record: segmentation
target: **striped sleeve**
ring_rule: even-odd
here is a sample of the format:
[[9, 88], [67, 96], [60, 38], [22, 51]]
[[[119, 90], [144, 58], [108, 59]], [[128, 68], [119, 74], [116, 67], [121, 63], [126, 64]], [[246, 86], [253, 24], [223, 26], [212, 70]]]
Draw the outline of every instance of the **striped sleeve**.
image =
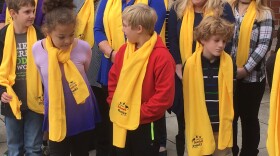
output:
[[266, 20], [264, 20], [259, 23], [259, 33], [256, 37], [256, 32], [255, 34], [253, 29], [251, 40], [251, 45], [253, 41], [257, 41], [256, 49], [253, 51], [244, 67], [248, 72], [251, 72], [258, 64], [264, 57], [268, 50], [269, 50], [269, 46], [271, 41], [273, 29], [273, 21], [271, 12], [267, 12], [266, 16]]

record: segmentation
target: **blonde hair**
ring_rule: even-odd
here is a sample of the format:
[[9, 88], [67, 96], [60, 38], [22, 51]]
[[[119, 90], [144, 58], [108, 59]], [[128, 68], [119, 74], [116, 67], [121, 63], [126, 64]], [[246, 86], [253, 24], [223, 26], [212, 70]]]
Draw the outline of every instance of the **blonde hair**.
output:
[[157, 15], [154, 9], [153, 9], [147, 5], [139, 3], [140, 4], [135, 4], [131, 6], [126, 7], [123, 12], [122, 14], [122, 18], [123, 20], [127, 20], [129, 26], [133, 29], [140, 25], [151, 35], [153, 34], [155, 25], [157, 20]]
[[[267, 14], [271, 14], [273, 18], [274, 14], [273, 16], [273, 11], [269, 8], [267, 4], [267, 0], [255, 0], [256, 2], [257, 9], [256, 16], [256, 20], [259, 22], [264, 20], [267, 19]], [[234, 8], [237, 6], [238, 2], [238, 0], [229, 0], [229, 2], [233, 9]]]
[[[224, 0], [205, 0], [207, 1], [203, 7], [204, 12], [207, 12], [214, 11], [214, 15], [217, 16], [221, 16], [222, 12], [223, 12], [223, 8], [222, 7], [225, 2]], [[193, 5], [191, 0], [176, 0], [173, 5], [174, 5], [174, 9], [177, 14], [178, 19], [182, 19], [183, 16], [185, 12], [188, 7], [192, 7]]]
[[201, 43], [202, 39], [206, 41], [211, 38], [211, 36], [217, 35], [220, 36], [227, 42], [232, 38], [234, 29], [234, 25], [223, 19], [219, 17], [210, 16], [203, 18], [203, 19], [200, 23], [194, 30], [194, 39]]

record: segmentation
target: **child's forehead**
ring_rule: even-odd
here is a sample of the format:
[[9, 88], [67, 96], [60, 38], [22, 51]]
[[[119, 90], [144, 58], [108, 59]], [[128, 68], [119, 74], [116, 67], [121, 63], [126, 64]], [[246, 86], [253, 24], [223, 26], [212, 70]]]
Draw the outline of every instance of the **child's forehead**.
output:
[[222, 40], [226, 38], [225, 34], [213, 34], [211, 35], [210, 35], [209, 39], [221, 39]]
[[26, 4], [24, 4], [20, 6], [19, 5], [19, 10], [22, 10], [33, 9], [36, 7], [30, 3]]
[[128, 23], [128, 19], [126, 17], [122, 17], [122, 22], [124, 23]]
[[75, 29], [75, 25], [74, 23], [70, 24], [61, 24], [57, 23], [52, 31], [57, 33], [64, 34], [70, 33], [71, 34]]
[[122, 24], [126, 26], [130, 26], [129, 20], [125, 18], [122, 19]]

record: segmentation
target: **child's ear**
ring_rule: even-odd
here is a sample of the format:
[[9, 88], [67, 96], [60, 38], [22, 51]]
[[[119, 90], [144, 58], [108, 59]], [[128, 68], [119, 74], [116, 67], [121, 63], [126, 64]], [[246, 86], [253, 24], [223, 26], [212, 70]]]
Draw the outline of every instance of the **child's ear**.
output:
[[205, 42], [205, 40], [199, 40], [201, 41], [197, 41], [200, 42], [203, 46]]
[[18, 13], [13, 9], [9, 9], [9, 12], [12, 18]]
[[142, 25], [138, 25], [137, 28], [137, 32], [139, 33], [143, 32], [143, 28]]

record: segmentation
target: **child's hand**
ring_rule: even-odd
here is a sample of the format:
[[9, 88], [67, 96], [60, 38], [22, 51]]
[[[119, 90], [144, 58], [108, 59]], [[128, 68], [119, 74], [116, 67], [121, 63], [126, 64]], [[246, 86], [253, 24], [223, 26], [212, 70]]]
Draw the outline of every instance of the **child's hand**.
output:
[[5, 25], [5, 23], [1, 22], [0, 25], [0, 29], [2, 29]]
[[176, 72], [177, 76], [181, 79], [179, 80], [182, 80], [182, 64], [176, 64]]
[[111, 62], [114, 63], [116, 54], [116, 51], [113, 51], [111, 55]]
[[13, 97], [6, 92], [4, 92], [1, 97], [1, 101], [4, 103], [8, 103], [11, 102], [12, 98]]
[[246, 70], [244, 69], [246, 68], [237, 68], [237, 73], [236, 77], [237, 79], [241, 79], [245, 78], [248, 74]]

